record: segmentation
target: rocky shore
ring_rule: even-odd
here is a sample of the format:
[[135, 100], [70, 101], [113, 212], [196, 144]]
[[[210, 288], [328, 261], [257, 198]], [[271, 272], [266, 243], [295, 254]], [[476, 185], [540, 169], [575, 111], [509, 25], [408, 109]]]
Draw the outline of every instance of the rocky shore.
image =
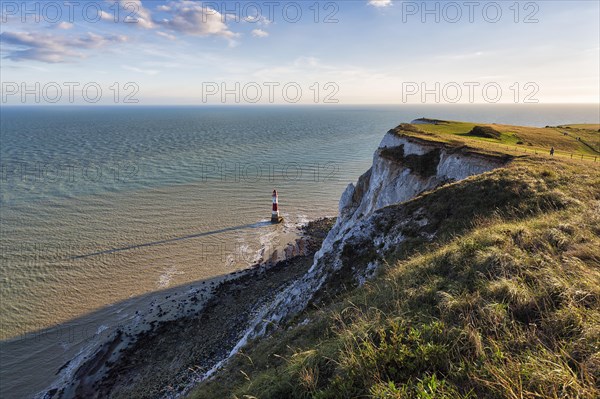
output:
[[[270, 300], [284, 288], [305, 274], [312, 264], [314, 255], [336, 220], [327, 218], [309, 222], [302, 230], [302, 236], [283, 249], [283, 254], [273, 254], [264, 261], [246, 270], [234, 273], [214, 289], [214, 293], [201, 309], [180, 318], [152, 323], [149, 329], [130, 337], [126, 331], [119, 331], [90, 358], [78, 368], [69, 386], [63, 389], [49, 392], [46, 398], [60, 398], [83, 397], [87, 398], [176, 397], [190, 388], [192, 383], [200, 378], [222, 360], [226, 358], [247, 329], [248, 323], [264, 303]], [[286, 260], [274, 262], [283, 255]]]

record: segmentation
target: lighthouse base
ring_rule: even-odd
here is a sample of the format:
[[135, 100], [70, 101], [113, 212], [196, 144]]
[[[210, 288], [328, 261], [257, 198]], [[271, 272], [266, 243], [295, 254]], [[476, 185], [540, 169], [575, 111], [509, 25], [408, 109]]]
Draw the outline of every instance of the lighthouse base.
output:
[[284, 221], [283, 217], [276, 215], [278, 216], [273, 215], [271, 218], [271, 223], [276, 224], [278, 224]]

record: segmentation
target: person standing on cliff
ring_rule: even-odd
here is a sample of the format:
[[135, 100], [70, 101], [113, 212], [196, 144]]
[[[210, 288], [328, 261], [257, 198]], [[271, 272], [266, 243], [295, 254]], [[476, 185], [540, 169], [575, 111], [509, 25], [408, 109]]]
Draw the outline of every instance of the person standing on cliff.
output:
[[554, 154], [554, 150], [555, 152], [553, 145], [550, 150], [550, 155], [553, 156]]

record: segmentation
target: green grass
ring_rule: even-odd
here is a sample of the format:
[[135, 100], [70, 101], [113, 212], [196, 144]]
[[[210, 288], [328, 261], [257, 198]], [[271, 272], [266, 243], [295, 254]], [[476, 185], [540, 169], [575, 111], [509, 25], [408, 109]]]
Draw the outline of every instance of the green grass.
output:
[[559, 128], [561, 132], [566, 133], [571, 137], [576, 139], [579, 138], [596, 150], [600, 155], [600, 124], [576, 124], [574, 125], [570, 125], [560, 126]]
[[572, 124], [570, 125], [560, 125], [559, 127], [571, 128], [578, 129], [593, 130], [597, 132], [600, 128], [600, 124]]
[[202, 383], [189, 396], [195, 398], [596, 398], [600, 395], [600, 175], [595, 164], [531, 157], [517, 159], [504, 168], [442, 187], [406, 203], [387, 207], [380, 218], [397, 221], [422, 208], [438, 233], [433, 241], [414, 240], [400, 245], [387, 259], [388, 264], [371, 281], [303, 312], [295, 322], [251, 343], [212, 380]]
[[[410, 125], [425, 133], [434, 135], [441, 140], [461, 139], [470, 145], [477, 146], [477, 142], [500, 145], [517, 146], [532, 149], [539, 149], [539, 153], [547, 153], [552, 146], [556, 151], [566, 154], [600, 155], [600, 132], [589, 129], [596, 125], [574, 125], [570, 130], [563, 127], [551, 127], [541, 128], [494, 124], [479, 124], [464, 122], [448, 121], [448, 123], [415, 125]], [[490, 138], [474, 137], [468, 133], [476, 126], [488, 126], [501, 133], [498, 139]], [[587, 146], [577, 140], [578, 136], [592, 147]]]

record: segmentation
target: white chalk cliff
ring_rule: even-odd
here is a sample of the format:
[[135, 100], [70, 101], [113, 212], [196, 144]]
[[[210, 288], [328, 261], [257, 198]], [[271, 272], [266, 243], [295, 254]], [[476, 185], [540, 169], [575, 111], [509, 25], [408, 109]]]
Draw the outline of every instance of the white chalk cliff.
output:
[[[305, 276], [284, 290], [270, 303], [259, 312], [244, 337], [233, 350], [232, 354], [236, 352], [251, 338], [265, 333], [271, 324], [293, 316], [304, 310], [311, 300], [336, 285], [342, 280], [356, 284], [361, 284], [372, 275], [385, 257], [406, 239], [405, 234], [408, 228], [425, 239], [432, 239], [436, 232], [428, 228], [427, 211], [416, 209], [409, 214], [395, 213], [392, 219], [385, 220], [385, 207], [409, 201], [420, 194], [445, 184], [489, 171], [503, 165], [503, 160], [480, 154], [463, 147], [459, 148], [404, 135], [398, 129], [387, 132], [374, 155], [372, 167], [360, 177], [357, 183], [348, 185], [340, 199], [338, 220], [317, 252], [312, 266]], [[217, 369], [219, 363], [207, 376]]]

